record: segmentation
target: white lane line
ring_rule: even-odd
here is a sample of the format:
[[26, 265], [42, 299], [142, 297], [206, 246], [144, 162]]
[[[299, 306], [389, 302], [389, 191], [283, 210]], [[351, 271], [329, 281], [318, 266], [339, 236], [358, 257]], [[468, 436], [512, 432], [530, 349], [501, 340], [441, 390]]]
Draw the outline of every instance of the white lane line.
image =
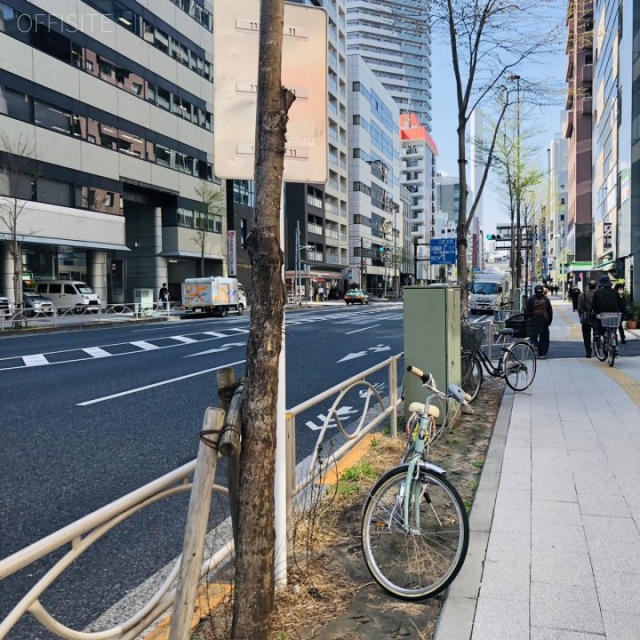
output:
[[215, 337], [228, 337], [227, 334], [214, 331], [204, 331], [206, 332], [201, 332], [205, 335], [209, 335]]
[[194, 339], [186, 336], [171, 336], [170, 338], [177, 341], [185, 344], [189, 344], [197, 342], [198, 341]]
[[159, 349], [160, 347], [151, 343], [144, 341], [133, 341], [129, 344], [131, 344], [143, 350], [152, 350]]
[[24, 362], [27, 367], [34, 366], [38, 366], [42, 365], [51, 364], [49, 362], [43, 354], [38, 354], [34, 355], [21, 356]]
[[113, 355], [100, 347], [90, 347], [88, 348], [83, 348], [82, 351], [95, 358], [110, 357]]
[[178, 377], [169, 379], [148, 385], [109, 395], [80, 403], [75, 406], [87, 406], [120, 397], [151, 389], [157, 387], [191, 378], [209, 373], [223, 368], [235, 366], [243, 363], [246, 361], [243, 360], [230, 363]]
[[375, 325], [373, 325], [355, 330], [351, 331], [345, 333], [345, 335], [348, 335], [367, 330], [381, 325], [377, 324]]

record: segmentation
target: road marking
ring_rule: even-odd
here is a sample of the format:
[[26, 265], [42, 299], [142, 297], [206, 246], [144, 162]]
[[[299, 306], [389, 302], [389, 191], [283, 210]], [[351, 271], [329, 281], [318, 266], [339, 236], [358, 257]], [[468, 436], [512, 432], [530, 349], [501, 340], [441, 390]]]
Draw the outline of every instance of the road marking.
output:
[[362, 352], [357, 352], [351, 353], [336, 362], [339, 363], [344, 362], [349, 360], [354, 359], [367, 355], [368, 351], [360, 351]]
[[201, 333], [203, 333], [203, 334], [215, 337], [228, 337], [227, 334], [214, 331], [206, 331]]
[[121, 392], [102, 397], [76, 404], [76, 406], [87, 406], [124, 396], [129, 395], [154, 388], [202, 375], [228, 367], [236, 366], [245, 362], [245, 360], [238, 361], [222, 365], [216, 367], [166, 380]]
[[152, 350], [159, 349], [160, 347], [149, 342], [145, 341], [133, 341], [129, 343], [143, 350]]
[[187, 358], [204, 355], [226, 351], [233, 347], [246, 347], [246, 342], [240, 343], [229, 343], [225, 344], [218, 348], [215, 348], [204, 351], [190, 354], [183, 357]]
[[83, 348], [82, 351], [95, 358], [110, 357], [113, 355], [100, 347], [90, 347], [88, 348]]
[[27, 367], [45, 365], [51, 364], [49, 362], [43, 354], [36, 354], [32, 355], [22, 356], [24, 363]]
[[[336, 409], [335, 413], [337, 415], [341, 422], [348, 421], [352, 415], [360, 413], [361, 409], [356, 409], [350, 406], [341, 406]], [[314, 431], [320, 431], [328, 417], [326, 413], [322, 414], [318, 414], [317, 419], [320, 423], [319, 425], [310, 420], [305, 423], [308, 428]], [[331, 417], [327, 424], [327, 428], [336, 428], [337, 424], [335, 417]]]
[[184, 344], [191, 344], [197, 342], [197, 340], [190, 338], [186, 336], [171, 336], [170, 338]]
[[372, 325], [368, 327], [366, 327], [359, 329], [347, 332], [344, 334], [347, 335], [353, 334], [355, 333], [364, 331], [381, 325], [377, 324], [376, 325]]

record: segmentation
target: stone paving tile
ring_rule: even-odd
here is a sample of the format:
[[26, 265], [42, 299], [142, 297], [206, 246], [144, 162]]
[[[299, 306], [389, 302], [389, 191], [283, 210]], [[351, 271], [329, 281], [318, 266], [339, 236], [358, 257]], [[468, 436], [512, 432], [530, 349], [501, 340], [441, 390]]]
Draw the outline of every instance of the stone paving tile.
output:
[[480, 598], [476, 611], [472, 636], [472, 640], [527, 640], [529, 636], [529, 603], [513, 600], [503, 600], [488, 598]]
[[529, 530], [520, 533], [506, 532], [501, 532], [492, 530], [487, 548], [486, 561], [502, 561], [507, 560], [518, 563], [525, 563], [528, 567], [531, 548], [531, 534]]
[[598, 516], [584, 515], [582, 518], [584, 529], [588, 544], [595, 542], [624, 543], [640, 545], [640, 533], [636, 524], [632, 518], [616, 518], [604, 516]]
[[557, 525], [550, 527], [536, 523], [532, 527], [532, 549], [552, 549], [561, 550], [569, 552], [588, 553], [588, 549], [583, 527], [579, 527], [564, 525]]
[[505, 472], [500, 475], [500, 486], [507, 490], [525, 490], [530, 492], [531, 486], [531, 474], [527, 473], [509, 472]]
[[531, 626], [555, 628], [570, 631], [600, 634], [604, 633], [604, 627], [595, 588], [575, 585], [560, 585], [532, 582], [531, 589]]
[[589, 549], [595, 573], [610, 571], [625, 573], [640, 574], [640, 547], [636, 544], [631, 544], [618, 542], [614, 543], [605, 539], [591, 540], [589, 544]]
[[480, 594], [481, 598], [516, 600], [521, 600], [528, 603], [530, 598], [530, 584], [531, 580], [529, 562], [520, 562], [514, 563], [510, 557], [500, 561], [487, 560], [484, 565]]
[[496, 508], [491, 528], [491, 531], [501, 532], [526, 533], [530, 531], [531, 525], [531, 514], [529, 510], [501, 509]]
[[580, 585], [589, 587], [594, 585], [594, 577], [590, 559], [588, 553], [574, 553], [564, 550], [550, 549], [532, 549], [531, 558], [531, 580], [535, 582], [566, 585]]
[[638, 640], [640, 637], [640, 615], [634, 615], [629, 613], [613, 612], [604, 612], [603, 613], [607, 640]]
[[[601, 570], [597, 570], [595, 576], [596, 587], [601, 608], [605, 612], [623, 612], [636, 615], [640, 615], [640, 580], [638, 574], [624, 573], [615, 573], [604, 568]], [[640, 634], [636, 637], [640, 638]]]
[[496, 501], [496, 511], [504, 509], [523, 510], [529, 510], [531, 505], [531, 491], [527, 489], [523, 490], [509, 489], [500, 489], [498, 493]]
[[553, 629], [538, 627], [532, 627], [531, 630], [530, 640], [605, 640], [605, 635], [576, 632], [557, 629]]
[[580, 513], [578, 502], [559, 502], [533, 499], [532, 502], [532, 526], [546, 526], [565, 525], [575, 527], [582, 527], [582, 517]]
[[582, 515], [594, 515], [627, 518], [631, 516], [626, 502], [621, 494], [605, 493], [580, 493], [579, 505]]

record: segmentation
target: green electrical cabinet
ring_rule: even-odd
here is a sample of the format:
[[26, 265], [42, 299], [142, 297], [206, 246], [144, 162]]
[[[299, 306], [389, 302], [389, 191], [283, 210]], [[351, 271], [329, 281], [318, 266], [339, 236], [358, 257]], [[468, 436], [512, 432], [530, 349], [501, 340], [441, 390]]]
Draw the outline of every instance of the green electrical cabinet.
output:
[[[448, 385], [461, 383], [460, 363], [461, 359], [461, 348], [460, 337], [461, 313], [460, 288], [448, 286], [444, 285], [412, 286], [404, 287], [403, 292], [404, 322], [404, 356], [405, 366], [412, 365], [433, 374], [438, 390], [445, 391]], [[420, 379], [408, 373], [405, 377], [405, 408], [413, 401], [425, 402], [427, 390], [422, 388]]]

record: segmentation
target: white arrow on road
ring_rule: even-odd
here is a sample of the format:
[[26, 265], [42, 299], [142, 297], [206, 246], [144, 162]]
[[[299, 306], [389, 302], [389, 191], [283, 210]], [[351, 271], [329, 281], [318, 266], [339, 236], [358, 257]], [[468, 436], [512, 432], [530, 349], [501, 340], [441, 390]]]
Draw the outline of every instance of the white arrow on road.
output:
[[392, 347], [385, 345], [380, 344], [372, 347], [365, 351], [351, 353], [336, 362], [339, 363], [364, 356], [370, 353], [376, 353], [386, 351], [390, 351]]
[[223, 352], [233, 347], [242, 346], [246, 346], [245, 342], [241, 343], [230, 343], [222, 345], [218, 348], [215, 348], [208, 350], [183, 356], [189, 358], [187, 357], [199, 356], [214, 353]]
[[[364, 398], [368, 397], [366, 396], [373, 393], [372, 392], [370, 388], [366, 388], [368, 389], [363, 389], [359, 391], [359, 397]], [[375, 383], [373, 386], [375, 390], [379, 393], [381, 393], [387, 384], [383, 383]]]
[[[359, 413], [359, 410], [349, 406], [342, 406], [335, 410], [342, 422], [350, 419], [351, 415]], [[322, 426], [327, 418], [327, 414], [320, 414], [316, 417], [320, 425], [312, 421], [307, 421], [306, 426], [312, 430], [318, 430], [322, 429]], [[333, 417], [327, 425], [329, 428], [333, 428], [337, 426], [335, 419]]]

